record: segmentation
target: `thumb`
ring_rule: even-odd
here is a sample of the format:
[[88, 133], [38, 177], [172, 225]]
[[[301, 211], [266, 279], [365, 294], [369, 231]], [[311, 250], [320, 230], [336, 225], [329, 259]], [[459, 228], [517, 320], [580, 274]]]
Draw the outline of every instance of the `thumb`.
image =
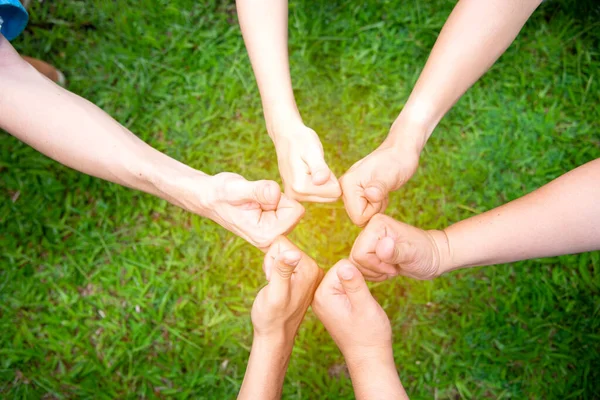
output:
[[237, 189], [237, 196], [240, 200], [247, 201], [254, 201], [260, 204], [264, 210], [276, 210], [281, 196], [281, 190], [279, 186], [276, 182], [267, 180], [261, 180], [252, 182], [248, 181], [241, 183]]
[[321, 154], [314, 153], [303, 157], [305, 162], [307, 165], [312, 178], [312, 183], [315, 185], [322, 185], [328, 182], [331, 175], [331, 171], [325, 161]]
[[389, 191], [386, 185], [382, 182], [377, 180], [372, 180], [374, 181], [369, 182], [364, 191], [365, 196], [370, 203], [379, 203], [383, 202], [387, 195]]
[[288, 250], [279, 254], [274, 261], [274, 267], [270, 274], [270, 281], [269, 285], [271, 289], [271, 293], [276, 302], [285, 302], [288, 298], [292, 274], [302, 258], [302, 253], [297, 250]]
[[372, 299], [372, 297], [363, 276], [351, 262], [347, 260], [343, 260], [338, 263], [337, 271], [337, 275], [346, 294], [352, 307], [360, 307], [364, 304]]
[[411, 256], [414, 252], [410, 251], [410, 243], [396, 243], [392, 237], [384, 237], [379, 240], [376, 245], [375, 252], [378, 258], [382, 261], [389, 264], [397, 265], [405, 263], [409, 261]]

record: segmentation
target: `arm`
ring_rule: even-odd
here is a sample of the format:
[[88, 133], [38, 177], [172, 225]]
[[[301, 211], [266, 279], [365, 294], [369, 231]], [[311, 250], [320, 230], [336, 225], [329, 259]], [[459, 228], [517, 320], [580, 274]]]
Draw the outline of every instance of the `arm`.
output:
[[347, 212], [354, 223], [363, 227], [375, 213], [384, 212], [387, 205], [389, 192], [397, 190], [411, 178], [417, 168], [421, 151], [441, 118], [472, 84], [484, 74], [511, 43], [541, 0], [460, 0], [446, 22], [432, 50], [428, 60], [404, 108], [393, 124], [385, 141], [373, 152], [352, 166], [340, 180], [343, 191], [343, 198]]
[[392, 127], [388, 139], [394, 142], [408, 140], [421, 149], [443, 116], [458, 100], [494, 63], [505, 51], [514, 40], [525, 23], [542, 0], [494, 0], [482, 2], [477, 0], [460, 0], [445, 23], [414, 88], [404, 108]]
[[391, 345], [388, 350], [383, 354], [377, 355], [370, 355], [357, 359], [346, 359], [354, 390], [355, 396], [357, 400], [369, 400], [373, 399], [384, 400], [390, 400], [409, 399], [400, 381], [394, 360]]
[[297, 107], [292, 88], [288, 57], [288, 0], [236, 0], [239, 21], [246, 46], [255, 75], [261, 97], [268, 132], [272, 139], [285, 124], [292, 123], [302, 124], [302, 120]]
[[527, 259], [585, 252], [600, 249], [600, 158], [571, 171], [530, 194], [497, 208], [455, 224], [445, 229], [447, 244], [443, 241], [438, 244], [442, 257], [441, 273], [454, 269], [480, 265], [490, 265]]
[[452, 270], [468, 267], [505, 263], [532, 258], [547, 257], [596, 250], [600, 248], [600, 158], [571, 171], [530, 194], [499, 207], [457, 223], [441, 231], [435, 230], [425, 231], [402, 223], [382, 215], [374, 217], [353, 245], [352, 258], [362, 271], [373, 280], [382, 280], [399, 274], [419, 279], [430, 279]]
[[183, 164], [152, 148], [90, 102], [54, 84], [22, 60], [5, 38], [0, 36], [0, 127], [49, 157], [67, 166], [87, 174], [155, 195], [187, 210], [212, 219], [260, 248], [268, 246], [277, 235], [289, 231], [303, 214], [302, 206], [280, 194], [279, 186], [274, 182], [266, 181], [248, 182], [240, 176], [226, 173], [210, 176]]
[[303, 253], [284, 237], [280, 237], [272, 245], [266, 254], [264, 267], [269, 283], [258, 294], [254, 302], [251, 315], [254, 328], [254, 338], [248, 364], [238, 399], [245, 400], [253, 400], [258, 399], [273, 400], [281, 397], [283, 383], [294, 341], [297, 331], [313, 298], [314, 293], [322, 278], [323, 272], [314, 261]]
[[350, 373], [356, 398], [360, 400], [378, 399], [383, 400], [409, 399], [399, 379], [393, 357], [391, 324], [384, 311], [371, 294], [361, 273], [347, 260], [342, 260], [329, 270], [318, 288], [313, 301], [313, 310], [330, 334], [343, 354]]
[[336, 201], [342, 193], [339, 184], [324, 160], [323, 148], [316, 133], [304, 125], [296, 104], [293, 92], [289, 68], [287, 41], [288, 37], [288, 0], [237, 0], [237, 11], [244, 39], [260, 92], [268, 132], [276, 147], [279, 167], [286, 193], [294, 199], [303, 201], [324, 202]]
[[281, 398], [283, 384], [289, 361], [293, 345], [293, 341], [285, 340], [282, 338], [263, 338], [255, 334], [247, 367], [243, 382], [242, 387], [238, 396], [240, 400], [246, 399], [250, 400], [255, 399], [259, 399], [272, 400]]
[[0, 127], [37, 150], [64, 165], [90, 175], [152, 194], [185, 208], [184, 199], [180, 198], [183, 180], [206, 185], [207, 175], [191, 168], [171, 158], [149, 146], [90, 102], [66, 90], [46, 79], [21, 59], [8, 42], [0, 35], [0, 108], [2, 112], [0, 119]]

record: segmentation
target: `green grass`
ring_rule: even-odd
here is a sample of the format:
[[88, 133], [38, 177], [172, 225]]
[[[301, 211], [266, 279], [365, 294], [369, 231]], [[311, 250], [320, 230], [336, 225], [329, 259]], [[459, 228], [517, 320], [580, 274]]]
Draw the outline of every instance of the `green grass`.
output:
[[[158, 199], [70, 171], [4, 133], [0, 134], [0, 396], [6, 398], [234, 398], [241, 383], [252, 338], [249, 311], [255, 295], [263, 283], [260, 252], [212, 222], [184, 212]], [[96, 103], [154, 147], [208, 174], [231, 170], [251, 179], [279, 179], [274, 150], [265, 131], [258, 94], [231, 3], [218, 1], [61, 1], [34, 2], [28, 31], [13, 43], [21, 53], [51, 61], [66, 73], [70, 89]], [[456, 272], [427, 283], [402, 278], [371, 286], [394, 327], [394, 352], [400, 376], [412, 398], [528, 398], [535, 399], [600, 398], [600, 256], [598, 252]], [[421, 167], [411, 182], [393, 196], [387, 214], [423, 228], [439, 228], [520, 196], [575, 167], [600, 156], [600, 24], [592, 11], [578, 13], [571, 3], [548, 2], [539, 9], [513, 45], [488, 74], [471, 89], [440, 124], [422, 156]], [[328, 1], [299, 0], [290, 3], [290, 41], [292, 72], [298, 103], [307, 124], [321, 134], [328, 162], [338, 176], [380, 142], [406, 99], [454, 2]], [[352, 399], [351, 381], [338, 371], [344, 359], [310, 310], [298, 336], [284, 387], [285, 399]], [[348, 254], [359, 229], [352, 226], [340, 204], [307, 206], [307, 215], [290, 237], [326, 269]]]

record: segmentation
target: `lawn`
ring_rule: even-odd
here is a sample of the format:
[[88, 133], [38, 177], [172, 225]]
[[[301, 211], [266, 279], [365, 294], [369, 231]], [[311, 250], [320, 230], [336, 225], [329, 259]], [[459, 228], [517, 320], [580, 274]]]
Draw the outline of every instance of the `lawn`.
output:
[[[241, 384], [252, 339], [249, 312], [255, 295], [264, 282], [261, 253], [212, 222], [183, 211], [156, 198], [74, 172], [45, 157], [5, 133], [0, 133], [0, 398], [166, 398], [233, 399]], [[232, 171], [251, 179], [279, 179], [274, 149], [264, 127], [260, 100], [231, 2], [179, 0], [55, 1], [33, 2], [30, 27], [13, 44], [21, 53], [51, 61], [66, 73], [70, 89], [94, 102], [150, 144], [181, 161], [209, 173]], [[600, 398], [600, 252], [453, 272], [428, 283], [402, 278], [370, 286], [392, 321], [395, 359], [401, 379], [413, 399], [498, 398], [539, 399]], [[425, 228], [439, 228], [515, 199], [575, 167], [600, 156], [600, 19], [589, 10], [554, 1], [543, 4], [508, 51], [444, 118], [425, 149], [417, 175], [392, 197], [387, 213], [394, 218]], [[328, 162], [338, 176], [379, 144], [404, 103], [454, 2], [450, 1], [290, 1], [291, 66], [297, 100], [306, 123], [320, 133]], [[353, 399], [351, 383], [344, 371], [342, 355], [310, 310], [298, 334], [284, 388], [284, 399]], [[290, 238], [326, 269], [348, 254], [359, 229], [351, 224], [341, 202], [329, 205], [307, 205], [307, 214]]]

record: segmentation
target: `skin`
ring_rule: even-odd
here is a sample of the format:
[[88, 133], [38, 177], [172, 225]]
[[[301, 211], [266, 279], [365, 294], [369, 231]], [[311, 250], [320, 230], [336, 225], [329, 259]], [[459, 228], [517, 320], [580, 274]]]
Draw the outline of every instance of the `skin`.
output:
[[491, 0], [483, 2], [478, 0], [459, 0], [440, 33], [426, 64], [405, 106], [393, 124], [386, 139], [375, 151], [352, 166], [340, 179], [343, 192], [343, 198], [348, 215], [355, 224], [363, 226], [376, 214], [385, 211], [390, 192], [397, 190], [412, 177], [418, 166], [418, 161], [422, 150], [440, 120], [458, 100], [493, 64], [512, 42], [529, 17], [542, 0]]
[[381, 214], [375, 216], [355, 241], [351, 254], [351, 259], [368, 279], [378, 281], [399, 275], [408, 276], [417, 279], [431, 279], [449, 271], [463, 268], [513, 262], [521, 260], [577, 253], [600, 249], [600, 165], [600, 158], [575, 169], [527, 195], [497, 208], [459, 222], [443, 230], [423, 230], [403, 223]]
[[279, 168], [286, 194], [291, 198], [299, 201], [322, 202], [334, 202], [341, 196], [341, 189], [337, 180], [325, 161], [323, 149], [318, 136], [313, 130], [305, 126], [298, 110], [293, 92], [289, 68], [287, 43], [288, 11], [288, 1], [274, 0], [237, 0], [237, 11], [244, 39], [260, 92], [268, 132], [276, 148]]
[[251, 316], [254, 329], [254, 338], [248, 364], [238, 399], [250, 400], [259, 399], [280, 399], [284, 379], [297, 331], [313, 298], [314, 293], [323, 277], [323, 272], [311, 258], [307, 256], [284, 237], [279, 237], [272, 245], [273, 250], [268, 252], [266, 258], [272, 258], [272, 267], [269, 282], [258, 294], [252, 307]]
[[51, 158], [75, 170], [160, 197], [186, 210], [211, 219], [256, 246], [265, 249], [280, 235], [289, 232], [304, 214], [303, 206], [282, 193], [276, 182], [266, 180], [251, 182], [236, 174], [224, 173], [211, 176], [187, 166], [152, 148], [93, 104], [55, 84], [39, 73], [21, 58], [6, 39], [0, 35], [0, 126], [4, 130]]
[[328, 331], [343, 354], [350, 373], [356, 398], [360, 400], [376, 399], [385, 400], [408, 399], [397, 373], [392, 350], [392, 332], [390, 322], [384, 311], [371, 294], [361, 273], [347, 260], [342, 260], [329, 270], [318, 288], [313, 301], [313, 310]]

